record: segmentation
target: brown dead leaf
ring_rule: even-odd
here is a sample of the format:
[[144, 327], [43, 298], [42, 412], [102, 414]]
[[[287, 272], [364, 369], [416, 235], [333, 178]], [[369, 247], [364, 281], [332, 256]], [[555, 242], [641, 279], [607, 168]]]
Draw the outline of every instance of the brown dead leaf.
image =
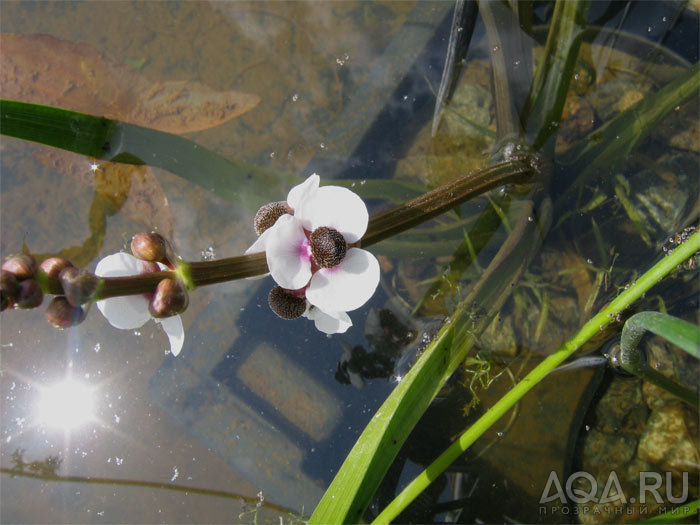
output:
[[132, 123], [174, 133], [183, 133], [199, 131], [213, 127], [245, 113], [256, 106], [260, 100], [259, 96], [234, 91], [218, 92], [198, 82], [177, 81], [154, 84], [146, 91], [140, 93], [135, 105], [126, 120]]
[[0, 35], [0, 46], [3, 56], [0, 66], [0, 97], [56, 106], [115, 119], [172, 133], [194, 132], [217, 126], [254, 108], [261, 99], [256, 95], [232, 91], [216, 91], [198, 82], [186, 81], [155, 83], [115, 62], [88, 44], [68, 42], [49, 35], [26, 35], [5, 33]]
[[[154, 83], [113, 60], [86, 43], [73, 43], [47, 35], [29, 35], [0, 33], [0, 48], [3, 56], [0, 62], [0, 97], [67, 108], [173, 133], [183, 133], [199, 131], [219, 125], [255, 107], [260, 101], [259, 96], [233, 91], [216, 91], [198, 82], [185, 81]], [[89, 160], [79, 155], [57, 149], [41, 148], [35, 156], [46, 165], [91, 186], [126, 216], [150, 229], [157, 229], [168, 238], [173, 238], [174, 220], [163, 190], [149, 167], [101, 162], [96, 170], [91, 169]]]

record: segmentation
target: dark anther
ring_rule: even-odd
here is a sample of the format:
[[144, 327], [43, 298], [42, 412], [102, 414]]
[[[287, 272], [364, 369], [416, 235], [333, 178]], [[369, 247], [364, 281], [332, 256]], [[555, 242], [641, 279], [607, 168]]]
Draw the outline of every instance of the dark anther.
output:
[[342, 234], [333, 228], [324, 227], [320, 227], [313, 231], [310, 237], [310, 242], [314, 258], [319, 267], [330, 268], [339, 264], [345, 256], [347, 252], [347, 244]]
[[270, 292], [268, 298], [269, 305], [275, 314], [284, 319], [290, 320], [298, 318], [306, 311], [306, 302], [305, 298], [296, 295], [279, 286], [275, 286]]
[[261, 207], [256, 214], [254, 220], [254, 227], [257, 235], [261, 235], [264, 231], [273, 226], [279, 217], [291, 211], [286, 202], [281, 201], [279, 202], [272, 202]]

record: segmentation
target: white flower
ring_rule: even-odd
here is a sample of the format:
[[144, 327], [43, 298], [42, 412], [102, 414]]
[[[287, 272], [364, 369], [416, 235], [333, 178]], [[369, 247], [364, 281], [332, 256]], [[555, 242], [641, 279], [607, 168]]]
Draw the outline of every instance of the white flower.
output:
[[314, 321], [318, 329], [326, 333], [341, 333], [346, 331], [352, 323], [346, 313], [362, 306], [374, 293], [379, 282], [380, 274], [379, 263], [372, 254], [355, 246], [364, 234], [368, 224], [368, 211], [361, 198], [346, 188], [335, 186], [319, 187], [319, 177], [314, 174], [303, 183], [293, 188], [288, 195], [287, 205], [294, 212], [281, 215], [271, 228], [267, 229], [246, 253], [265, 250], [268, 267], [273, 278], [282, 288], [289, 290], [302, 290], [311, 307], [303, 315]]
[[327, 334], [342, 333], [346, 332], [348, 328], [353, 324], [346, 312], [326, 312], [317, 307], [312, 306], [309, 302], [306, 312], [302, 315], [308, 319], [313, 320], [317, 329]]
[[[161, 319], [152, 318], [148, 308], [149, 302], [144, 295], [115, 297], [97, 301], [97, 307], [113, 327], [120, 329], [133, 329], [138, 328], [145, 324], [148, 320], [153, 319], [162, 326], [169, 339], [171, 353], [176, 357], [180, 352], [184, 342], [184, 330], [182, 321], [179, 315]], [[114, 277], [138, 275], [141, 271], [142, 261], [129, 254], [120, 252], [106, 257], [99, 261], [94, 274], [103, 277]], [[158, 265], [163, 269], [167, 269], [164, 265]]]
[[[288, 194], [286, 203], [293, 211], [297, 209], [301, 201], [310, 193], [319, 187], [320, 178], [317, 174], [313, 174], [302, 183], [292, 188]], [[267, 240], [272, 229], [273, 228], [269, 228], [262, 233], [255, 242], [245, 252], [245, 254], [262, 252], [266, 250]]]

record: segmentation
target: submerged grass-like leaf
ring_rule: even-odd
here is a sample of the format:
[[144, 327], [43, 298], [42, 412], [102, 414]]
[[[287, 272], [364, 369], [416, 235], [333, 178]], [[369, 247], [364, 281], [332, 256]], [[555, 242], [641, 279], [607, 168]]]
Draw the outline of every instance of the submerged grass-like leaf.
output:
[[[562, 345], [556, 352], [545, 359], [497, 402], [397, 496], [376, 519], [373, 523], [389, 523], [419, 494], [476, 441], [487, 430], [512, 408], [529, 391], [607, 325], [614, 321], [617, 315], [626, 309], [662, 279], [672, 272], [687, 259], [700, 249], [700, 231], [696, 231], [688, 240], [652, 267], [619, 295], [606, 307], [591, 319], [570, 339]], [[685, 336], [678, 339], [687, 339], [689, 349], [694, 346], [697, 354], [697, 327], [683, 329]], [[644, 324], [665, 332], [672, 325], [663, 323], [657, 316], [649, 316]]]

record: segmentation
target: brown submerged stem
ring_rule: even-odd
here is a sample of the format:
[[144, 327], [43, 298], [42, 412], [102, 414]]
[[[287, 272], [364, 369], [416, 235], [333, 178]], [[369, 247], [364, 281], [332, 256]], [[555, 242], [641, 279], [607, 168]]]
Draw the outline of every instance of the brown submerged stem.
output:
[[[453, 181], [370, 218], [367, 231], [361, 241], [362, 247], [367, 247], [400, 233], [445, 212], [466, 201], [487, 191], [506, 184], [524, 183], [541, 170], [539, 159], [535, 154], [521, 153], [507, 161], [498, 163], [469, 173]], [[220, 283], [263, 274], [269, 272], [264, 252], [209, 261], [183, 262], [186, 269], [185, 273], [191, 285], [196, 287]], [[102, 299], [119, 296], [152, 293], [161, 279], [175, 277], [173, 270], [126, 277], [107, 277], [102, 279], [102, 283], [94, 299]], [[59, 281], [47, 279], [43, 286], [47, 293], [61, 294], [62, 290]]]

